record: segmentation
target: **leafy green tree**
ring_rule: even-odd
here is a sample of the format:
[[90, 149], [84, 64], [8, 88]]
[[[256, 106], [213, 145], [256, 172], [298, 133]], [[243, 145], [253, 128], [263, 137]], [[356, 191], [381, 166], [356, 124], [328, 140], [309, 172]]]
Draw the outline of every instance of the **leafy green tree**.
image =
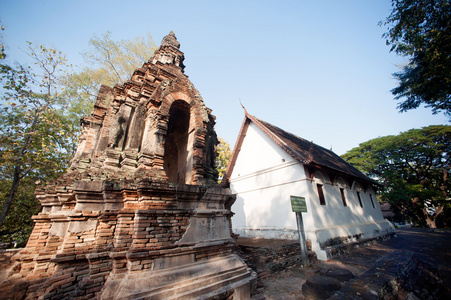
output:
[[[29, 198], [29, 186], [22, 183], [31, 183], [39, 180], [44, 182], [55, 178], [68, 167], [69, 160], [73, 154], [75, 135], [74, 128], [68, 123], [64, 113], [64, 104], [60, 96], [63, 90], [58, 81], [60, 74], [66, 70], [66, 60], [62, 53], [42, 46], [38, 49], [34, 48], [30, 42], [29, 53], [35, 63], [35, 68], [21, 66], [13, 67], [6, 64], [0, 64], [0, 80], [2, 84], [0, 107], [0, 177], [2, 189], [2, 210], [0, 214], [0, 229], [5, 221], [12, 204], [16, 199], [19, 203], [25, 198]], [[18, 201], [17, 197], [22, 197], [24, 193], [28, 195]], [[19, 188], [21, 184], [25, 190]]]
[[432, 108], [434, 114], [443, 112], [451, 118], [451, 7], [451, 2], [447, 0], [392, 0], [392, 11], [383, 24], [388, 26], [388, 31], [384, 34], [387, 44], [391, 46], [391, 51], [409, 58], [409, 63], [403, 67], [401, 71], [393, 74], [399, 81], [399, 85], [391, 91], [397, 100], [405, 99], [398, 103], [398, 109], [403, 112], [417, 108], [422, 104]]
[[110, 31], [100, 37], [96, 36], [90, 39], [89, 43], [93, 50], [82, 53], [87, 64], [95, 67], [93, 68], [87, 68], [88, 72], [95, 82], [102, 83], [106, 85], [113, 86], [116, 84], [121, 84], [130, 79], [133, 72], [151, 57], [152, 53], [156, 50], [156, 46], [150, 34], [145, 37], [138, 37], [133, 40], [112, 41]]
[[[12, 244], [14, 242], [18, 242], [20, 246], [24, 246], [32, 230], [34, 223], [32, 219], [32, 215], [36, 215], [41, 209], [41, 206], [34, 193], [35, 189], [35, 182], [33, 176], [25, 176], [21, 181], [15, 193], [14, 201], [10, 208], [0, 231], [0, 240], [3, 242]], [[11, 187], [11, 180], [0, 179], [0, 203], [4, 202]]]
[[216, 147], [217, 156], [216, 157], [216, 169], [218, 170], [219, 176], [219, 182], [224, 177], [228, 163], [231, 157], [232, 153], [230, 146], [224, 139], [220, 138], [219, 139], [219, 143]]
[[413, 220], [418, 224], [435, 228], [437, 218], [443, 214], [450, 206], [449, 198], [451, 186], [450, 174], [451, 164], [451, 126], [435, 125], [419, 129], [412, 129], [395, 136], [380, 137], [363, 143], [346, 153], [342, 157], [368, 175], [384, 184], [384, 189], [380, 192], [381, 200], [389, 202], [397, 214], [401, 214]]

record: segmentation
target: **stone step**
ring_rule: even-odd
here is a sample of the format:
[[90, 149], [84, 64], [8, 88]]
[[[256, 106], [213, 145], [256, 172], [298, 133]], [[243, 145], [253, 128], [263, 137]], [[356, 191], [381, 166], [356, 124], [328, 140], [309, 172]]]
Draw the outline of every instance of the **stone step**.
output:
[[332, 277], [342, 282], [350, 280], [354, 278], [356, 278], [355, 277], [352, 272], [346, 269], [341, 268], [337, 268], [333, 267], [335, 268], [325, 269], [320, 272], [320, 276], [321, 275]]
[[325, 276], [317, 275], [319, 276], [314, 276], [307, 278], [305, 283], [302, 286], [302, 292], [304, 296], [308, 299], [315, 299], [322, 300], [327, 299], [334, 295], [335, 292], [341, 288], [341, 284], [339, 280], [333, 277]]
[[221, 279], [217, 277], [215, 280], [209, 280], [210, 284], [207, 285], [205, 282], [199, 282], [198, 288], [190, 290], [194, 285], [190, 285], [188, 290], [184, 293], [180, 293], [179, 289], [175, 295], [175, 296], [169, 298], [163, 297], [155, 299], [181, 300], [190, 299], [210, 299], [216, 296], [226, 292], [232, 290], [242, 287], [248, 286], [248, 291], [247, 295], [251, 294], [250, 293], [250, 283], [248, 278], [251, 276], [249, 271], [234, 276], [224, 277]]
[[214, 274], [210, 274], [178, 282], [140, 293], [135, 293], [132, 297], [132, 299], [198, 299], [203, 295], [212, 292], [230, 284], [248, 277], [249, 273], [245, 267], [241, 267], [230, 270], [221, 272]]
[[255, 277], [250, 270], [241, 260], [237, 255], [230, 255], [223, 257], [210, 259], [172, 268], [150, 271], [138, 274], [129, 274], [120, 284], [116, 292], [111, 291], [103, 295], [107, 298], [113, 294], [115, 299], [119, 299], [123, 300], [130, 299], [209, 299], [204, 295], [221, 293], [222, 290], [227, 291], [250, 283]]

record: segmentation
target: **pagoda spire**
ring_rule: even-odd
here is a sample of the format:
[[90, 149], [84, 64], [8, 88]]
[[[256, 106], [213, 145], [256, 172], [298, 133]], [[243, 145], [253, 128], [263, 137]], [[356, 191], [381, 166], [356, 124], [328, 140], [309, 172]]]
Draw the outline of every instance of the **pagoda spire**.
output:
[[177, 41], [175, 34], [172, 30], [169, 34], [164, 37], [162, 41], [161, 46], [172, 46], [178, 48], [176, 49], [180, 49], [180, 42]]
[[180, 42], [177, 41], [175, 34], [172, 30], [170, 33], [163, 38], [161, 44], [160, 48], [156, 51], [154, 55], [150, 61], [154, 64], [158, 62], [164, 64], [173, 64], [181, 68], [183, 73], [185, 67], [183, 63], [184, 59], [184, 53], [180, 51]]

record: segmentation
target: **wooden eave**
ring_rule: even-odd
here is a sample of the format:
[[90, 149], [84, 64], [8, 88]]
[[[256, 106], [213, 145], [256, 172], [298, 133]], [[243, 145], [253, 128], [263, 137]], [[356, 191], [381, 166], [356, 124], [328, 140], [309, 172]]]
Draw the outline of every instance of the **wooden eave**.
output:
[[245, 117], [241, 126], [238, 137], [233, 150], [231, 158], [226, 169], [226, 172], [221, 182], [221, 186], [226, 187], [230, 186], [229, 185], [229, 180], [235, 166], [236, 161], [241, 148], [249, 126], [251, 120], [247, 117], [247, 113], [245, 109]]

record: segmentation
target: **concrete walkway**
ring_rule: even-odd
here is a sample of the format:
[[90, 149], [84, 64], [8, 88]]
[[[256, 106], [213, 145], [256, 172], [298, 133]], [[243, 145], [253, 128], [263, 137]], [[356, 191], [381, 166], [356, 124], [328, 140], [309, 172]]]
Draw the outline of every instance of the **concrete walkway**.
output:
[[[275, 275], [265, 280], [252, 299], [256, 300], [271, 299], [307, 299], [302, 293], [302, 286], [309, 277], [325, 274], [330, 269], [339, 268], [351, 271], [357, 277], [347, 282], [342, 282], [342, 287], [331, 299], [377, 299], [382, 287], [399, 275], [400, 269], [404, 268], [408, 278], [417, 277], [424, 273], [418, 269], [411, 269], [416, 265], [425, 263], [434, 269], [434, 273], [444, 281], [445, 292], [441, 287], [440, 293], [433, 295], [422, 286], [411, 286], [408, 291], [401, 289], [398, 294], [398, 299], [439, 299], [450, 299], [451, 275], [451, 231], [411, 228], [413, 229], [399, 229], [395, 238], [376, 244], [355, 248], [340, 256], [325, 261], [317, 261], [307, 268], [293, 267]], [[428, 290], [434, 289], [436, 282], [431, 283], [429, 279], [428, 284]], [[423, 277], [417, 282], [426, 281]], [[415, 290], [415, 294], [410, 291]]]

